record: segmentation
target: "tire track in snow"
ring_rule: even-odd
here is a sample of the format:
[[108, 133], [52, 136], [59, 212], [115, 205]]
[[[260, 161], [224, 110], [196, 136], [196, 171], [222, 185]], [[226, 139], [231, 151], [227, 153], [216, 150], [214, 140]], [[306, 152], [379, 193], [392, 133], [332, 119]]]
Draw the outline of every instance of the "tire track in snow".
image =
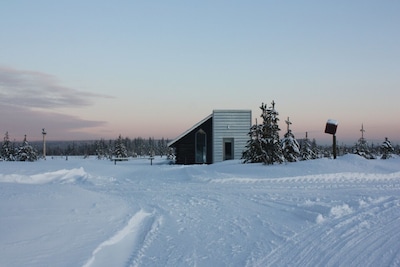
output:
[[142, 209], [132, 216], [125, 227], [119, 231], [113, 236], [99, 245], [92, 253], [91, 258], [82, 267], [99, 266], [138, 266], [142, 257], [144, 256], [144, 252], [154, 239], [157, 234], [159, 226], [162, 218], [156, 218], [153, 213], [146, 212]]
[[[327, 247], [326, 250], [331, 249], [327, 255], [326, 262], [321, 262], [321, 265], [330, 266], [336, 265], [339, 263], [345, 266], [364, 266], [368, 265], [373, 266], [391, 266], [393, 262], [399, 260], [399, 253], [392, 250], [393, 247], [397, 250], [400, 234], [397, 229], [400, 222], [400, 218], [395, 215], [400, 206], [400, 200], [393, 198], [388, 198], [380, 202], [374, 203], [349, 216], [344, 217], [345, 219], [333, 226], [333, 230], [337, 233], [329, 238], [333, 247]], [[336, 253], [331, 252], [336, 250]]]
[[[400, 205], [399, 199], [388, 198], [379, 203], [372, 203], [353, 212], [341, 216], [325, 218], [323, 222], [296, 233], [266, 256], [251, 262], [252, 266], [364, 266], [396, 266], [400, 261], [400, 254], [397, 250], [400, 234], [397, 229], [400, 222], [400, 218], [397, 216]], [[379, 262], [373, 262], [374, 259], [379, 259]], [[380, 258], [376, 255], [382, 255]]]
[[289, 177], [277, 178], [255, 178], [237, 177], [233, 177], [219, 178], [210, 180], [210, 183], [237, 183], [241, 184], [264, 183], [291, 183], [295, 182], [304, 183], [330, 183], [341, 183], [345, 184], [354, 183], [364, 183], [368, 182], [372, 183], [379, 182], [398, 182], [400, 179], [400, 172], [397, 172], [385, 174], [363, 173], [348, 172], [344, 173], [338, 173], [326, 174], [310, 175]]

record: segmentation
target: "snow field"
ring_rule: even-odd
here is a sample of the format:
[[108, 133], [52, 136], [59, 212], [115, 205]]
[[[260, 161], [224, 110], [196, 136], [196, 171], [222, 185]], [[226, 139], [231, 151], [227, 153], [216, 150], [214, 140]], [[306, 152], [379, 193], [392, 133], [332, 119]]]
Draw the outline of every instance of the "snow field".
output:
[[151, 167], [147, 159], [136, 159], [115, 164], [109, 161], [71, 157], [68, 161], [58, 158], [33, 163], [0, 162], [0, 236], [0, 266], [289, 266], [400, 266], [400, 234], [397, 229], [400, 222], [400, 159], [367, 160], [351, 154], [334, 160], [325, 159], [269, 166], [258, 164], [242, 164], [238, 161], [229, 161], [212, 165], [183, 166], [173, 165], [158, 158]]

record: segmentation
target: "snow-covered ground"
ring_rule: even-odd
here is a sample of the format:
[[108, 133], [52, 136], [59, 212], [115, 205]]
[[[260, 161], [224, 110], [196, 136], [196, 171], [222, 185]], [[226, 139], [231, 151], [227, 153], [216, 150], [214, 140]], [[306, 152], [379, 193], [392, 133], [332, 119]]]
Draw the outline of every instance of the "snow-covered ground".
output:
[[269, 166], [258, 164], [242, 164], [238, 161], [229, 161], [212, 165], [182, 166], [169, 164], [162, 159], [156, 159], [151, 167], [149, 159], [135, 159], [115, 164], [111, 161], [73, 157], [42, 160], [37, 162], [0, 162], [0, 266], [400, 266], [400, 158], [385, 160], [366, 160], [355, 155], [346, 155], [335, 160], [325, 159]]

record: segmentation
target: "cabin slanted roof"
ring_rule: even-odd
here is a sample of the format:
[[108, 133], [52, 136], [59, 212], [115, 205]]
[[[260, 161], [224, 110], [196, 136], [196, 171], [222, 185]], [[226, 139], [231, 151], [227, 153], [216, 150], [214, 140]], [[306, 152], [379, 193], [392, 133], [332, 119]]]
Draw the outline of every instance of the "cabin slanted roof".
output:
[[170, 147], [173, 146], [173, 145], [188, 134], [196, 128], [200, 126], [200, 125], [204, 123], [208, 120], [213, 117], [213, 114], [211, 114], [205, 118], [194, 125], [189, 129], [180, 135], [175, 139], [171, 141], [167, 144], [169, 148]]

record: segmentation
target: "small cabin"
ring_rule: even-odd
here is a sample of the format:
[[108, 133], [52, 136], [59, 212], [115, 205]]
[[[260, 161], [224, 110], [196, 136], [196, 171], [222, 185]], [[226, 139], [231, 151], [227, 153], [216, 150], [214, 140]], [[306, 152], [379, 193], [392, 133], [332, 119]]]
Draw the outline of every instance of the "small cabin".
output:
[[251, 126], [251, 110], [214, 110], [211, 114], [193, 126], [168, 144], [169, 147], [174, 148], [176, 159], [176, 164], [210, 164], [233, 159], [241, 159], [245, 147], [249, 138], [248, 134]]

